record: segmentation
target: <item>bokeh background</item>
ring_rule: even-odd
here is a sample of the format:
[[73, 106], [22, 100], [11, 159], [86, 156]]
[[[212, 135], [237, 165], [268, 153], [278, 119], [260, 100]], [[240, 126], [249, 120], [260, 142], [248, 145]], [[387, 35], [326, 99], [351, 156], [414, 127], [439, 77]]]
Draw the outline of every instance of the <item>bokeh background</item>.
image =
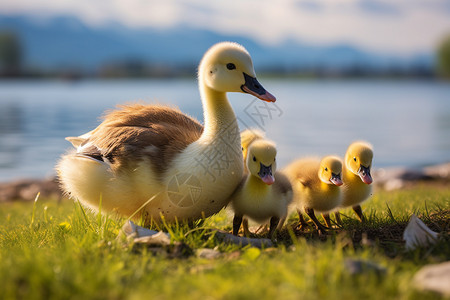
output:
[[204, 52], [214, 43], [225, 40], [235, 41], [244, 45], [252, 55], [256, 71], [262, 84], [279, 99], [273, 107], [267, 107], [246, 95], [234, 94], [229, 96], [242, 127], [258, 127], [278, 144], [280, 165], [284, 165], [297, 156], [333, 153], [343, 155], [348, 144], [355, 139], [366, 139], [375, 146], [375, 167], [400, 166], [416, 167], [450, 161], [450, 86], [447, 79], [450, 75], [450, 2], [446, 0], [281, 0], [233, 0], [223, 1], [185, 0], [163, 1], [133, 0], [126, 1], [50, 0], [2, 0], [0, 4], [0, 182], [18, 178], [52, 176], [56, 160], [71, 146], [63, 137], [83, 134], [98, 125], [100, 115], [117, 104], [138, 99], [176, 104], [184, 111], [202, 120], [202, 110], [196, 83], [196, 67]]

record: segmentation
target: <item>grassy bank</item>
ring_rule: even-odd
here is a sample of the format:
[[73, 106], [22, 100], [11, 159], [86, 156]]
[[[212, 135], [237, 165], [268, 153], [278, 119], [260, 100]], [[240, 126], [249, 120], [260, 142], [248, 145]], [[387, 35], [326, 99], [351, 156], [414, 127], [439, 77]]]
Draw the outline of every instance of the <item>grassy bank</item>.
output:
[[[193, 230], [186, 225], [174, 225], [163, 229], [171, 232], [173, 242], [181, 242], [181, 250], [173, 248], [163, 251], [127, 244], [115, 238], [126, 220], [115, 217], [100, 216], [86, 212], [76, 203], [68, 201], [60, 203], [40, 199], [35, 203], [12, 203], [0, 205], [0, 299], [7, 299], [198, 299], [202, 298], [215, 299], [319, 299], [440, 299], [436, 294], [415, 291], [411, 280], [415, 272], [426, 264], [450, 260], [449, 217], [450, 189], [445, 187], [435, 188], [419, 186], [413, 189], [391, 192], [377, 191], [372, 199], [363, 206], [369, 220], [365, 226], [356, 221], [351, 211], [344, 211], [344, 229], [321, 238], [313, 231], [300, 233], [294, 229], [298, 217], [293, 214], [278, 241], [278, 247], [263, 250], [224, 244], [210, 232], [211, 227], [231, 230], [231, 220], [225, 212], [210, 218]], [[441, 241], [431, 248], [405, 252], [401, 236], [412, 212], [418, 215], [431, 229], [444, 233]], [[347, 259], [360, 259], [369, 261], [380, 267], [382, 271], [365, 271], [357, 275], [351, 274], [346, 267]], [[215, 259], [204, 259], [195, 254], [199, 248], [217, 248], [222, 255]]]

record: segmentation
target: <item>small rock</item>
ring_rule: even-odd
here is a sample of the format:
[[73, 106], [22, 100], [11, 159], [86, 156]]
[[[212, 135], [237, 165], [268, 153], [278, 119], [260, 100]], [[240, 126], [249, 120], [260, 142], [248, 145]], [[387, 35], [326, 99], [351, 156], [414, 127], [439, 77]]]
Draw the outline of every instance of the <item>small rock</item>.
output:
[[254, 238], [240, 237], [221, 230], [217, 230], [216, 232], [216, 236], [220, 238], [226, 243], [230, 243], [242, 246], [243, 247], [249, 245], [253, 246], [254, 247], [261, 248], [266, 247], [264, 248], [274, 247], [273, 243], [270, 239], [264, 238]]
[[169, 258], [185, 258], [190, 256], [194, 253], [189, 246], [182, 242], [171, 242], [170, 234], [160, 231], [158, 232], [139, 226], [128, 220], [124, 225], [117, 238], [126, 240], [126, 243], [132, 243], [133, 251], [138, 251], [143, 248], [145, 248], [152, 253], [156, 255], [165, 255]]
[[[137, 238], [154, 235], [158, 233], [158, 231], [151, 230], [147, 228], [142, 227], [135, 224], [130, 220], [128, 220], [122, 227], [118, 237], [120, 238], [124, 235], [127, 237]], [[169, 238], [170, 240], [170, 235], [167, 234]]]
[[166, 233], [162, 232], [157, 233], [150, 236], [146, 236], [134, 238], [134, 243], [139, 244], [145, 244], [151, 246], [162, 246], [160, 247], [172, 245], [171, 244], [170, 238]]
[[386, 272], [386, 268], [382, 267], [375, 263], [370, 261], [355, 259], [347, 258], [344, 262], [346, 270], [347, 270], [349, 274], [353, 275], [357, 275], [365, 273], [372, 272], [376, 273], [378, 275], [384, 275]]
[[196, 252], [196, 256], [200, 258], [208, 259], [213, 260], [211, 259], [216, 259], [222, 257], [222, 253], [220, 251], [213, 249], [203, 248], [201, 249], [197, 249]]
[[439, 264], [425, 266], [418, 271], [414, 276], [413, 281], [413, 285], [417, 288], [421, 290], [431, 291], [436, 292], [446, 297], [450, 297], [450, 261]]

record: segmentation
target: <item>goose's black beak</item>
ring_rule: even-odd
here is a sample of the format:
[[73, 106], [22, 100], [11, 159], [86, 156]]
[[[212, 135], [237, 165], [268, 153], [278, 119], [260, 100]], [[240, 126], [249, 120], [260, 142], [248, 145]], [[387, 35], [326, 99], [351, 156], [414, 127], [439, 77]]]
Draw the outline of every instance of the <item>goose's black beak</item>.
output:
[[255, 77], [252, 77], [245, 73], [243, 73], [245, 79], [245, 83], [241, 86], [241, 90], [246, 93], [248, 93], [262, 100], [269, 102], [275, 102], [276, 98], [271, 94], [267, 91], [264, 88], [257, 80]]
[[273, 184], [275, 181], [275, 179], [272, 173], [272, 165], [268, 166], [263, 165], [265, 164], [260, 163], [260, 170], [258, 174], [263, 182], [269, 185]]
[[331, 179], [330, 180], [334, 185], [339, 186], [343, 185], [342, 179], [341, 178], [341, 174], [338, 174], [332, 173]]
[[360, 165], [360, 167], [358, 171], [358, 174], [363, 182], [367, 184], [371, 184], [373, 180], [370, 171], [370, 166], [368, 167], [366, 167], [362, 165]]

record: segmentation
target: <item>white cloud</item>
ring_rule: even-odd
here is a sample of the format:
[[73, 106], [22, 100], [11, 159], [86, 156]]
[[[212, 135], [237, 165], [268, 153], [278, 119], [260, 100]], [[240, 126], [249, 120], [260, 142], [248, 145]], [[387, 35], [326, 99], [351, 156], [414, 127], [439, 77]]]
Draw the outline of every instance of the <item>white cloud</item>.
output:
[[254, 38], [266, 44], [277, 44], [289, 38], [304, 42], [321, 44], [348, 43], [372, 51], [406, 54], [433, 51], [440, 39], [446, 34], [450, 33], [450, 5], [448, 0], [284, 0], [170, 0], [166, 1], [150, 0], [12, 0], [2, 0], [0, 4], [0, 11], [4, 14], [22, 13], [45, 16], [62, 15], [75, 15], [91, 26], [102, 26], [114, 20], [130, 27], [149, 27], [169, 28], [177, 26], [188, 26], [196, 28], [208, 29], [229, 34], [239, 34]]

